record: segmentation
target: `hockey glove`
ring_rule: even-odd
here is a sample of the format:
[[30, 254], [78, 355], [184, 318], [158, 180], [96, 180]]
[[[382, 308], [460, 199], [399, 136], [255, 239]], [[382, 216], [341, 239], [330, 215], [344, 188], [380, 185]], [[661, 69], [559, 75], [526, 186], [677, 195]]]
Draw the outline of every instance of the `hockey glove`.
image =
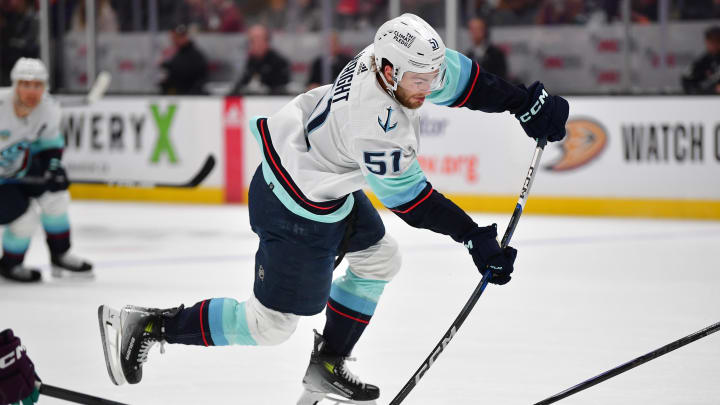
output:
[[528, 90], [528, 99], [525, 104], [515, 113], [515, 117], [520, 121], [522, 127], [528, 136], [537, 139], [546, 136], [549, 142], [553, 142], [562, 140], [566, 134], [565, 125], [568, 118], [569, 110], [569, 103], [563, 98], [556, 95], [549, 95], [545, 89], [542, 83], [535, 81]]
[[488, 270], [492, 272], [491, 283], [502, 285], [510, 281], [513, 270], [513, 265], [518, 251], [510, 246], [502, 249], [497, 241], [497, 225], [493, 224], [486, 227], [479, 227], [470, 232], [464, 239], [464, 245], [469, 251], [477, 268], [484, 276]]
[[37, 402], [39, 397], [39, 392], [35, 385], [36, 379], [37, 381], [34, 365], [27, 355], [25, 349], [21, 344], [20, 339], [14, 335], [10, 328], [0, 332], [0, 404], [11, 404], [18, 403], [24, 405], [31, 405]]
[[66, 174], [65, 170], [62, 166], [59, 159], [55, 158], [51, 158], [44, 176], [46, 180], [46, 184], [49, 191], [53, 191], [53, 192], [65, 190], [69, 187], [69, 181]]

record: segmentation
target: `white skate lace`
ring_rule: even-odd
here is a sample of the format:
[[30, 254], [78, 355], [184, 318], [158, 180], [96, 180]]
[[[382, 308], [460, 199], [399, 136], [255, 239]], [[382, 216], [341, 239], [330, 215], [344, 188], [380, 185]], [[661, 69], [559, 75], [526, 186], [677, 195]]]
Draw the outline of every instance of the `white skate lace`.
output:
[[[343, 363], [341, 367], [341, 374], [349, 381], [354, 384], [361, 385], [365, 385], [361, 382], [360, 378], [349, 371], [345, 363]], [[354, 361], [357, 359], [353, 357], [347, 357], [343, 360], [348, 361]]]
[[138, 354], [138, 362], [143, 363], [147, 361], [148, 355], [150, 350], [156, 343], [160, 343], [160, 352], [161, 354], [165, 353], [164, 347], [165, 341], [158, 341], [154, 339], [146, 339], [141, 343], [140, 348]]

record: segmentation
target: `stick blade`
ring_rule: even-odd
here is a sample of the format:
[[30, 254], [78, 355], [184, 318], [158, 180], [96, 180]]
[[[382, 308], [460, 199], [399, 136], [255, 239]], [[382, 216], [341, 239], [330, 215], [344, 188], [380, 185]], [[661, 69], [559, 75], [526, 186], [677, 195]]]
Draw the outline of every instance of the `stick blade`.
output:
[[102, 98], [111, 83], [112, 77], [110, 73], [106, 71], [100, 72], [88, 94], [87, 99], [88, 103], [93, 103], [97, 102], [101, 98]]

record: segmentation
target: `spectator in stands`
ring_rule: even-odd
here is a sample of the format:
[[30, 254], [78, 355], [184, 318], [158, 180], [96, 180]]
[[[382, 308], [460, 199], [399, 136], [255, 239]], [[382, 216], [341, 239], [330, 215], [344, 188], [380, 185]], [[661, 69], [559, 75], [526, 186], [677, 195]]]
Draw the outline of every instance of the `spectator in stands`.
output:
[[[110, 0], [97, 0], [95, 12], [96, 14], [96, 32], [117, 32], [119, 29], [119, 24], [117, 16], [111, 4]], [[84, 32], [86, 28], [86, 5], [85, 1], [77, 1], [72, 14], [71, 23], [71, 32]]]
[[288, 10], [288, 30], [294, 32], [312, 32], [322, 30], [322, 8], [317, 5], [315, 0], [296, 0], [291, 4], [294, 8]]
[[330, 36], [330, 45], [329, 49], [331, 60], [331, 77], [327, 80], [323, 80], [323, 69], [324, 55], [322, 54], [314, 59], [311, 68], [311, 72], [307, 84], [307, 90], [332, 82], [339, 74], [342, 70], [350, 61], [352, 57], [343, 50], [339, 40], [339, 36], [337, 32], [332, 32]]
[[705, 42], [706, 52], [693, 62], [687, 74], [682, 77], [682, 84], [685, 92], [691, 94], [720, 94], [720, 26], [713, 26], [705, 31]]
[[190, 37], [187, 26], [183, 25], [179, 25], [171, 31], [170, 35], [173, 46], [173, 51], [165, 61], [161, 63], [161, 69], [164, 70], [165, 78], [161, 81], [160, 86], [163, 94], [193, 95], [204, 94], [204, 86], [207, 80], [208, 74], [208, 64], [205, 56], [196, 46]]
[[496, 10], [493, 14], [492, 19], [494, 25], [533, 25], [537, 11], [537, 4], [536, 0], [499, 0], [499, 2]]
[[247, 34], [248, 40], [248, 58], [243, 75], [230, 94], [285, 94], [287, 85], [290, 81], [290, 62], [270, 47], [270, 33], [264, 25], [255, 25], [250, 27]]
[[233, 0], [211, 0], [207, 12], [207, 30], [213, 32], [240, 32], [244, 30], [243, 21], [243, 16], [240, 10]]
[[631, 0], [631, 7], [632, 21], [639, 24], [647, 24], [658, 21], [658, 0]]
[[541, 5], [536, 18], [536, 24], [543, 25], [573, 24], [584, 23], [586, 19], [583, 13], [583, 0], [544, 0]]
[[0, 87], [11, 86], [10, 72], [16, 61], [22, 57], [38, 58], [39, 54], [39, 23], [33, 0], [9, 0], [0, 2]]
[[472, 47], [466, 51], [466, 56], [475, 61], [485, 70], [507, 80], [508, 72], [506, 57], [502, 50], [491, 43], [489, 39], [489, 30], [485, 19], [480, 17], [472, 18], [468, 23], [468, 31]]
[[697, 20], [720, 19], [720, 0], [678, 0], [677, 9], [680, 19], [687, 20]]

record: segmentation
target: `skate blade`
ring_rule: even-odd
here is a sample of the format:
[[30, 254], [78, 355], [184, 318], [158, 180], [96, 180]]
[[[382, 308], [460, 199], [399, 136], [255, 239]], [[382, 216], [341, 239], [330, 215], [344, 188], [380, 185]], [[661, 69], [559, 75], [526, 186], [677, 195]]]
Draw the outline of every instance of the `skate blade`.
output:
[[95, 274], [92, 270], [84, 271], [72, 271], [60, 268], [52, 267], [51, 270], [51, 274], [54, 280], [71, 281], [91, 281], [95, 279]]
[[122, 327], [120, 320], [120, 311], [113, 309], [106, 305], [101, 305], [98, 309], [98, 319], [105, 360], [108, 374], [114, 385], [122, 385], [126, 382], [120, 362], [121, 356], [120, 352], [121, 348], [121, 337], [120, 332]]
[[355, 401], [345, 398], [340, 397], [335, 395], [321, 392], [315, 392], [305, 389], [302, 394], [296, 405], [335, 405], [344, 404], [367, 405], [377, 405], [376, 400], [364, 401]]

